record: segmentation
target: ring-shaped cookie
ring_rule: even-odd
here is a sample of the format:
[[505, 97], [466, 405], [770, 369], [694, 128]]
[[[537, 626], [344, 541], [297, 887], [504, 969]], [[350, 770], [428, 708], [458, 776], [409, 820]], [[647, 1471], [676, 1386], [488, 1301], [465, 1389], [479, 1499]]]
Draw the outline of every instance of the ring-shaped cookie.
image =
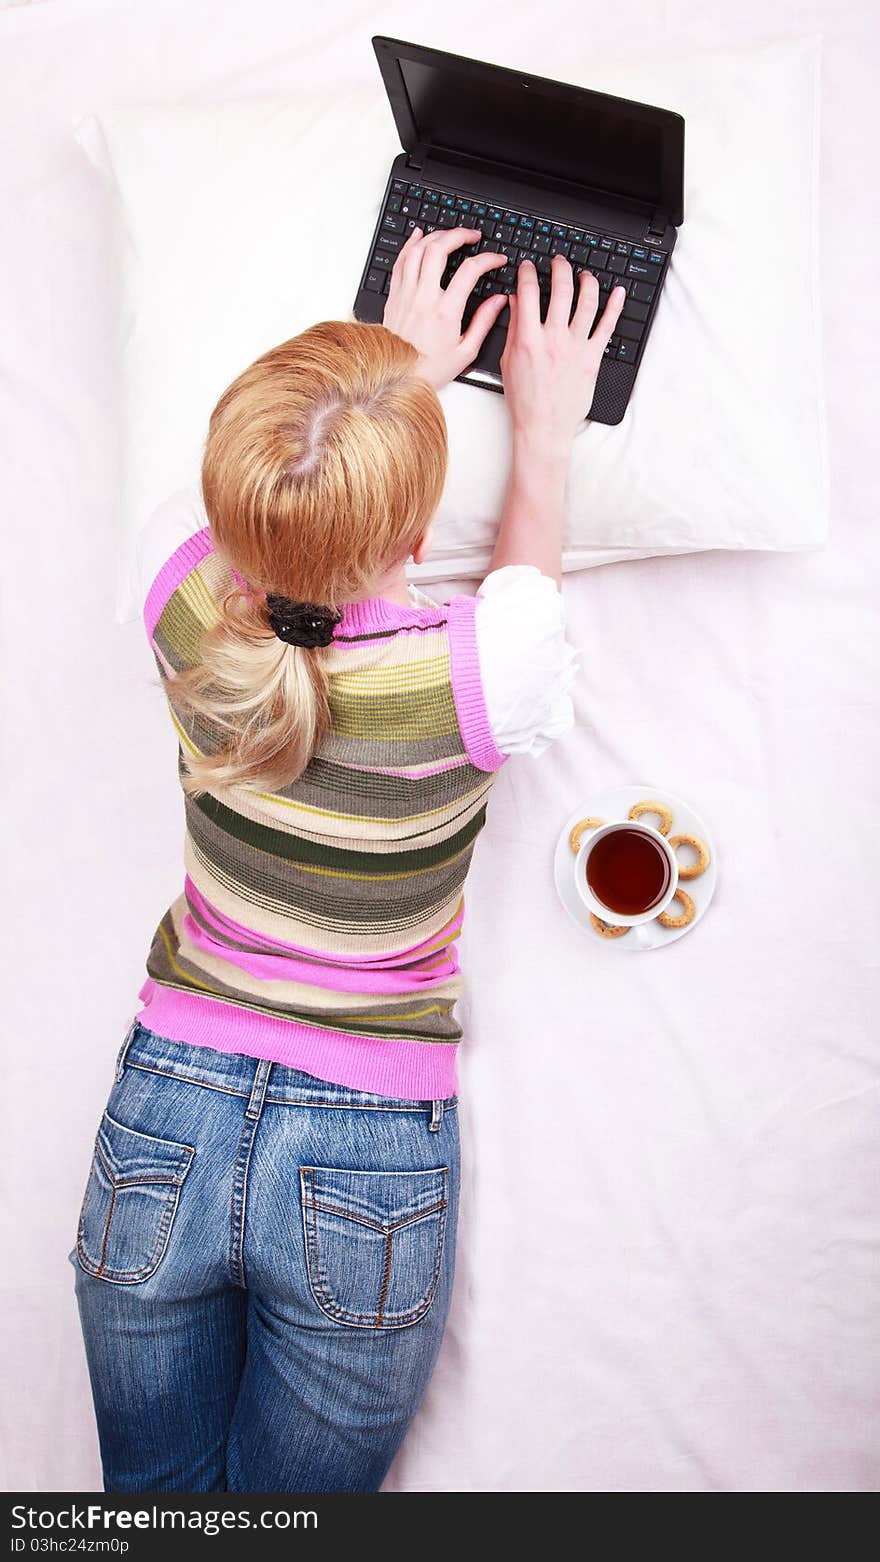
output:
[[693, 879], [701, 875], [709, 865], [710, 859], [710, 853], [706, 844], [694, 835], [685, 833], [668, 838], [670, 846], [674, 849], [680, 845], [690, 845], [697, 853], [697, 861], [692, 864], [682, 864], [679, 859], [679, 879]]
[[590, 912], [590, 921], [594, 931], [602, 937], [612, 939], [622, 936], [630, 931], [629, 926], [621, 926], [611, 924], [598, 917], [595, 913]]
[[638, 820], [642, 814], [649, 813], [657, 814], [660, 821], [657, 827], [660, 833], [667, 837], [673, 821], [672, 811], [661, 802], [654, 800], [643, 800], [634, 804], [631, 808], [628, 816], [630, 820]]
[[570, 831], [569, 842], [572, 851], [576, 856], [580, 848], [581, 837], [584, 831], [588, 829], [598, 828], [605, 824], [603, 820], [594, 817], [590, 817], [577, 822]]
[[668, 909], [661, 913], [657, 919], [662, 925], [668, 928], [679, 929], [687, 926], [693, 921], [696, 913], [695, 903], [688, 893], [678, 885], [670, 905], [677, 899], [684, 907], [684, 913], [677, 917], [671, 916]]

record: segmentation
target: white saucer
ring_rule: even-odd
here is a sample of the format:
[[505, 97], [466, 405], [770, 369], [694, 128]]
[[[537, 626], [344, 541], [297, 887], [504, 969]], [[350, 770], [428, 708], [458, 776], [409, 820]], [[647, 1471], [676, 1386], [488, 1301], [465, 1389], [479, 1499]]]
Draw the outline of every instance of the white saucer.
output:
[[[557, 890], [563, 905], [574, 921], [585, 930], [595, 944], [621, 952], [633, 952], [662, 947], [693, 931], [709, 906], [715, 889], [718, 865], [717, 849], [706, 825], [694, 808], [666, 789], [649, 784], [636, 784], [619, 787], [591, 798], [569, 816], [559, 835], [554, 858], [554, 873]], [[691, 833], [706, 843], [710, 852], [710, 863], [700, 876], [679, 881], [695, 903], [695, 918], [684, 928], [667, 928], [656, 919], [631, 928], [629, 932], [616, 938], [603, 938], [592, 928], [589, 911], [577, 892], [573, 869], [575, 858], [570, 846], [569, 835], [575, 824], [588, 817], [596, 817], [607, 823], [626, 820], [634, 803], [650, 799], [662, 802], [672, 810], [673, 823], [668, 834]], [[692, 853], [681, 847], [680, 854], [683, 861], [691, 861]], [[676, 915], [680, 912], [680, 902], [674, 902], [669, 910]], [[655, 816], [645, 815], [645, 823], [656, 824]]]

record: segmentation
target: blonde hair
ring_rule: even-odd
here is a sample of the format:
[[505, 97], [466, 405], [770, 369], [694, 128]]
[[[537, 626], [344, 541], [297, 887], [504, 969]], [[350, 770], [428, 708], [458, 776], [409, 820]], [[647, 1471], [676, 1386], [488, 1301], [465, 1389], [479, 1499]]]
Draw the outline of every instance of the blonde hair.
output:
[[[277, 637], [269, 622], [265, 593], [316, 603], [339, 613], [345, 604], [373, 594], [383, 574], [406, 560], [426, 530], [441, 498], [447, 466], [447, 430], [435, 389], [416, 375], [417, 349], [381, 324], [329, 321], [315, 325], [260, 357], [228, 387], [212, 413], [202, 464], [202, 489], [215, 549], [250, 586], [252, 595], [237, 587], [222, 600], [219, 620], [201, 635], [196, 663], [167, 681], [171, 705], [197, 718], [200, 753], [185, 752], [180, 781], [189, 795], [254, 782], [272, 791], [287, 786], [303, 772], [330, 723], [323, 649], [289, 644]], [[205, 728], [216, 734], [220, 745], [206, 751]]]

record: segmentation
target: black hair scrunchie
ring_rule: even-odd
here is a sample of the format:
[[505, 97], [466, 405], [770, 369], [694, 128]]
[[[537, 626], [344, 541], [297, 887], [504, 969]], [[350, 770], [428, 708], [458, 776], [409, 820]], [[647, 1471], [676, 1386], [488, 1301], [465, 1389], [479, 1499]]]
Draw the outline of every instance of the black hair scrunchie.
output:
[[318, 604], [296, 601], [277, 594], [267, 594], [266, 600], [269, 611], [269, 622], [276, 636], [287, 643], [308, 648], [323, 647], [331, 643], [335, 626], [341, 621], [343, 615]]

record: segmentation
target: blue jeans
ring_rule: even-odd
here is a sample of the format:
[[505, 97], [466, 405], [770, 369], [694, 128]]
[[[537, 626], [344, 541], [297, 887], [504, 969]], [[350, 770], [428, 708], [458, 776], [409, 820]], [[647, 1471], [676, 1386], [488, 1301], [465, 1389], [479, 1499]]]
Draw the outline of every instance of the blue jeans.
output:
[[71, 1261], [96, 1414], [106, 1491], [377, 1492], [427, 1387], [443, 1335], [453, 1283], [459, 1190], [458, 1097], [437, 1101], [397, 1100], [329, 1083], [291, 1067], [161, 1038], [135, 1019], [118, 1053], [114, 1081], [98, 1130]]

